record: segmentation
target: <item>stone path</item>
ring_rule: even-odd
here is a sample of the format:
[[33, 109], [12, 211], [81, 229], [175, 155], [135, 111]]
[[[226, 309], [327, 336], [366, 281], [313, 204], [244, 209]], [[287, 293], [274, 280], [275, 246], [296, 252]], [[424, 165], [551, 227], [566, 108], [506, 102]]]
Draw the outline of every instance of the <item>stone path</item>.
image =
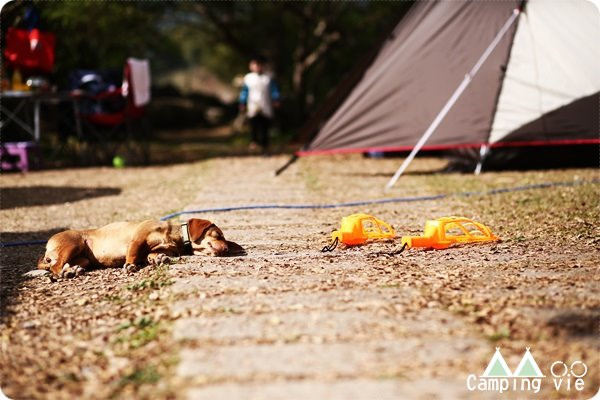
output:
[[[352, 250], [325, 255], [318, 250], [327, 239], [328, 231], [348, 210], [269, 211], [268, 210], [203, 215], [222, 227], [229, 239], [243, 246], [247, 254], [224, 258], [190, 258], [170, 268], [176, 282], [170, 289], [179, 300], [172, 304], [172, 314], [179, 316], [173, 327], [173, 337], [183, 345], [175, 374], [187, 389], [188, 399], [292, 399], [325, 398], [331, 399], [455, 398], [468, 397], [463, 376], [454, 376], [451, 367], [470, 354], [475, 359], [487, 356], [485, 342], [447, 311], [434, 307], [415, 310], [424, 300], [418, 288], [393, 283], [395, 268], [372, 259]], [[274, 182], [269, 171], [241, 171], [231, 164], [227, 183], [212, 192], [202, 191], [190, 209], [236, 204], [274, 202], [289, 203], [312, 202], [311, 193], [297, 177]], [[246, 186], [245, 174], [254, 174], [252, 188]], [[444, 370], [439, 366], [448, 366], [448, 372], [432, 374], [432, 370]], [[218, 180], [218, 173], [212, 172], [207, 180]]]
[[[497, 244], [458, 247], [442, 251], [411, 250], [395, 257], [387, 253], [398, 248], [398, 243], [372, 243], [365, 247], [341, 248], [326, 254], [319, 252], [342, 217], [357, 212], [371, 213], [390, 223], [402, 234], [418, 234], [426, 219], [444, 215], [465, 215], [494, 225], [501, 237], [513, 228], [513, 238], [524, 229], [490, 218], [494, 197], [480, 201], [476, 209], [466, 198], [452, 197], [442, 201], [384, 204], [352, 208], [305, 210], [255, 210], [197, 215], [211, 220], [222, 228], [227, 238], [244, 249], [225, 258], [189, 257], [169, 269], [176, 283], [169, 288], [172, 294], [173, 338], [181, 348], [173, 382], [182, 396], [191, 399], [374, 399], [483, 398], [485, 393], [466, 390], [467, 374], [482, 374], [496, 346], [501, 345], [508, 364], [516, 367], [526, 347], [535, 346], [536, 359], [544, 369], [555, 360], [588, 351], [598, 312], [584, 314], [573, 307], [596, 309], [597, 280], [592, 279], [598, 254], [584, 245], [579, 248], [567, 246], [557, 253], [551, 241], [532, 239], [543, 233], [526, 231], [532, 240], [508, 240]], [[291, 204], [347, 201], [381, 197], [388, 174], [364, 175], [360, 159], [344, 166], [350, 170], [330, 172], [315, 171], [308, 160], [302, 160], [282, 179], [271, 176], [281, 160], [267, 160], [254, 164], [236, 159], [211, 160], [211, 168], [203, 173], [204, 185], [189, 210], [237, 205], [271, 203]], [[434, 179], [429, 187], [419, 175], [403, 177], [402, 190], [392, 196], [414, 196], [436, 193], [441, 189]], [[395, 170], [395, 160], [382, 160], [377, 168]], [[543, 395], [555, 395], [551, 385], [546, 384]], [[566, 334], [557, 340], [557, 328]]]
[[[188, 264], [179, 264], [172, 267], [172, 273], [177, 277], [172, 292], [186, 297], [174, 303], [171, 312], [181, 316], [173, 326], [173, 337], [184, 344], [176, 374], [189, 384], [188, 398], [192, 399], [215, 398], [297, 399], [314, 398], [346, 399], [351, 398], [396, 398], [400, 397], [427, 398], [433, 393], [446, 393], [447, 398], [460, 398], [464, 393], [464, 381], [447, 376], [426, 381], [418, 377], [418, 368], [429, 370], [440, 365], [449, 365], [473, 351], [475, 356], [482, 346], [481, 339], [466, 333], [465, 326], [448, 312], [433, 308], [417, 313], [406, 310], [421, 297], [417, 289], [385, 287], [385, 280], [371, 282], [371, 289], [364, 289], [369, 283], [353, 276], [352, 271], [360, 269], [362, 265], [347, 266], [345, 277], [339, 275], [340, 266], [333, 269], [328, 261], [312, 260], [312, 267], [303, 273], [271, 272], [272, 267], [256, 268], [244, 266], [248, 262], [242, 258], [212, 260], [209, 268]], [[219, 269], [217, 265], [232, 262], [241, 270], [236, 270], [230, 265]], [[180, 276], [195, 269], [198, 275]], [[317, 267], [319, 273], [310, 272]]]

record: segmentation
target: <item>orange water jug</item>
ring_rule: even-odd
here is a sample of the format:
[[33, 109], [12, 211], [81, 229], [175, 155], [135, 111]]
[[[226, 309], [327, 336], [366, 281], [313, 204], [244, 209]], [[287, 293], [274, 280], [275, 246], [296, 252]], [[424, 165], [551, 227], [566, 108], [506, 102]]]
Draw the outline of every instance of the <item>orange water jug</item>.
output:
[[332, 232], [332, 238], [335, 242], [336, 239], [345, 244], [350, 246], [362, 244], [369, 240], [380, 239], [393, 239], [396, 235], [394, 229], [388, 224], [370, 215], [359, 213], [342, 218], [340, 229]]
[[400, 240], [409, 247], [419, 247], [439, 249], [445, 249], [454, 244], [467, 243], [487, 242], [500, 240], [491, 231], [487, 226], [464, 217], [444, 217], [433, 220], [426, 221], [424, 232], [423, 236], [405, 236]]

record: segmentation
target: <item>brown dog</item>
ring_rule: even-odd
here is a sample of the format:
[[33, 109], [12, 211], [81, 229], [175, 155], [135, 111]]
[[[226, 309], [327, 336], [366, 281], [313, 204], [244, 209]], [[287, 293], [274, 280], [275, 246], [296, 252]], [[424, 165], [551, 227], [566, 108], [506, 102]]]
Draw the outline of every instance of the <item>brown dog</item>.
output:
[[157, 265], [167, 261], [169, 256], [177, 256], [187, 254], [200, 254], [207, 253], [214, 256], [220, 256], [228, 253], [228, 246], [222, 231], [210, 221], [199, 219], [190, 219], [186, 224], [179, 224], [149, 220], [138, 222], [116, 222], [97, 229], [85, 230], [70, 230], [54, 234], [47, 243], [45, 255], [38, 261], [38, 268], [48, 270], [55, 276], [68, 277], [78, 276], [89, 266], [118, 267], [122, 266], [127, 272], [134, 272], [145, 262], [152, 265]]

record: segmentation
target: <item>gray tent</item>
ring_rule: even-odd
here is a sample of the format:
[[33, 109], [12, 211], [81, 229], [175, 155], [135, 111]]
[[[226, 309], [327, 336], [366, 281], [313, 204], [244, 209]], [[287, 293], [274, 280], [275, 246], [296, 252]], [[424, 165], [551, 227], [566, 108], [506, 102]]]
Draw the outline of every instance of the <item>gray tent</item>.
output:
[[502, 1], [420, 1], [415, 4], [394, 30], [360, 80], [345, 100], [320, 129], [310, 144], [296, 154], [303, 155], [375, 151], [403, 151], [412, 150], [469, 72], [482, 58], [482, 54], [489, 52], [462, 93], [424, 144], [423, 149], [436, 150], [442, 149], [520, 146], [599, 144], [600, 38], [599, 11], [588, 0], [529, 0], [521, 13], [516, 12], [522, 1]]

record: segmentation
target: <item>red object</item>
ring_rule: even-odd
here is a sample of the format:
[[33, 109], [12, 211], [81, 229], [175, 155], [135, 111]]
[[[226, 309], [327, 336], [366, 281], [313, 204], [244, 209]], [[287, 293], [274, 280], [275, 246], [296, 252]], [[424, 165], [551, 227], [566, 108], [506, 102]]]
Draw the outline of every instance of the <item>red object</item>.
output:
[[[457, 144], [441, 145], [424, 145], [421, 150], [429, 150], [433, 151], [466, 148], [479, 148], [486, 143], [490, 148], [513, 147], [546, 146], [600, 144], [600, 139], [564, 139], [537, 141], [518, 141], [506, 142], [484, 143]], [[364, 153], [372, 151], [385, 152], [396, 152], [411, 151], [414, 146], [384, 146], [380, 147], [348, 148], [315, 150], [301, 150], [294, 153], [300, 157], [304, 156], [342, 154], [353, 153]]]
[[42, 32], [36, 29], [30, 31], [11, 27], [7, 29], [6, 38], [6, 46], [4, 53], [8, 63], [11, 67], [31, 71], [36, 71], [48, 73], [52, 72], [55, 58], [55, 34], [47, 32]]
[[121, 125], [127, 121], [141, 118], [145, 110], [145, 106], [135, 106], [133, 96], [131, 70], [127, 63], [124, 68], [123, 80], [127, 83], [125, 92], [122, 87], [100, 93], [96, 95], [90, 95], [78, 93], [77, 92], [72, 94], [74, 97], [82, 99], [90, 99], [96, 101], [113, 101], [119, 104], [124, 98], [125, 102], [124, 106], [121, 110], [114, 112], [103, 112], [81, 115], [81, 117], [93, 124], [104, 126], [112, 127]]

